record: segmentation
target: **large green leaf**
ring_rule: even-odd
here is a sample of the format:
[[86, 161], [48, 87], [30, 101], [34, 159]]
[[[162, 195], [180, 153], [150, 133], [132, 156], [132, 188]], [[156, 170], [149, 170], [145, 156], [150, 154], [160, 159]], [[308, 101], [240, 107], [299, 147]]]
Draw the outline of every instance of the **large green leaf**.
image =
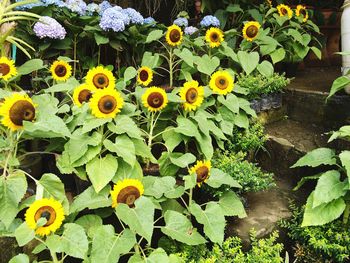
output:
[[90, 214], [89, 214], [81, 217], [76, 220], [75, 223], [83, 227], [85, 231], [88, 235], [89, 237], [93, 238], [95, 234], [97, 231], [98, 227], [102, 226], [103, 222], [102, 223], [102, 218], [96, 215]]
[[238, 216], [239, 218], [243, 218], [247, 216], [243, 205], [241, 201], [237, 195], [234, 192], [230, 191], [225, 193], [220, 197], [219, 204], [222, 209], [225, 216]]
[[328, 142], [330, 142], [336, 139], [341, 138], [349, 138], [350, 136], [350, 125], [345, 125], [347, 126], [343, 126], [337, 131], [333, 132], [332, 136], [329, 138]]
[[211, 173], [210, 176], [206, 182], [208, 185], [214, 188], [219, 188], [222, 184], [228, 185], [235, 188], [242, 188], [242, 186], [231, 176], [221, 170], [216, 168], [212, 168], [210, 172]]
[[239, 111], [239, 105], [238, 98], [233, 94], [228, 94], [226, 97], [226, 99], [224, 96], [220, 96], [218, 97], [218, 101], [228, 108], [231, 112], [236, 113], [240, 112]]
[[188, 166], [196, 161], [196, 157], [192, 154], [190, 153], [186, 153], [179, 157], [176, 157], [172, 155], [170, 157], [171, 162], [176, 165], [182, 168], [184, 168], [188, 167]]
[[10, 260], [9, 263], [29, 263], [29, 257], [25, 254], [19, 254], [17, 255]]
[[306, 166], [315, 167], [322, 165], [334, 165], [336, 164], [335, 151], [331, 149], [327, 148], [319, 148], [314, 150], [313, 150], [298, 160], [291, 168], [300, 167]]
[[132, 142], [134, 143], [135, 153], [138, 157], [139, 156], [149, 159], [152, 163], [157, 163], [157, 161], [151, 152], [151, 151], [147, 144], [146, 144], [144, 140], [143, 140], [132, 138]]
[[19, 75], [26, 75], [34, 71], [36, 71], [42, 69], [46, 67], [41, 59], [32, 59], [30, 60], [29, 60], [20, 66], [17, 70]]
[[274, 68], [272, 64], [268, 61], [264, 60], [266, 61], [264, 61], [257, 66], [257, 70], [263, 75], [266, 77], [272, 77], [272, 76], [274, 72]]
[[117, 153], [117, 155], [124, 159], [124, 161], [128, 163], [131, 167], [133, 167], [136, 161], [135, 148], [133, 141], [126, 135], [119, 135], [121, 136], [117, 136], [114, 143], [107, 139], [103, 141], [103, 143], [107, 150], [111, 152]]
[[186, 48], [183, 48], [180, 52], [180, 49], [176, 49], [174, 50], [174, 54], [178, 56], [180, 58], [191, 67], [193, 67], [193, 64], [194, 60], [192, 52]]
[[130, 117], [123, 115], [118, 115], [115, 119], [115, 123], [112, 122], [108, 124], [108, 127], [111, 132], [118, 134], [122, 134], [126, 133], [129, 137], [137, 139], [142, 139], [140, 130], [135, 123]]
[[196, 137], [196, 138], [200, 136], [198, 130], [197, 125], [196, 125], [190, 120], [182, 116], [178, 116], [177, 119], [177, 121], [178, 127], [173, 130], [176, 132], [182, 134], [189, 137]]
[[124, 81], [126, 82], [132, 79], [137, 75], [137, 70], [133, 67], [131, 66], [127, 68], [124, 73]]
[[343, 166], [344, 168], [345, 166], [346, 172], [350, 183], [350, 151], [342, 151], [339, 155], [339, 157]]
[[259, 63], [260, 57], [259, 58], [259, 53], [255, 52], [247, 53], [249, 52], [243, 51], [239, 51], [237, 55], [238, 55], [239, 62], [240, 62], [243, 69], [247, 75], [248, 75], [254, 71], [257, 67]]
[[111, 206], [111, 202], [108, 197], [109, 197], [110, 191], [111, 190], [110, 186], [105, 187], [105, 188], [98, 193], [96, 193], [96, 192], [92, 186], [88, 188], [84, 191], [84, 192], [77, 196], [75, 198], [72, 204], [71, 203], [70, 212], [72, 213], [79, 212], [85, 209], [85, 208], [94, 209], [106, 207]]
[[150, 43], [154, 41], [159, 40], [163, 35], [163, 31], [161, 30], [152, 30], [147, 37], [145, 43]]
[[210, 57], [206, 54], [201, 57], [195, 57], [195, 64], [197, 64], [198, 68], [197, 66], [198, 71], [205, 74], [209, 76], [215, 71], [220, 64], [220, 60], [216, 57]]
[[105, 124], [111, 121], [111, 118], [96, 118], [92, 116], [91, 117], [86, 119], [83, 125], [82, 132], [83, 133], [87, 133], [91, 131], [96, 128], [100, 127]]
[[273, 64], [275, 64], [281, 61], [285, 58], [286, 54], [286, 51], [282, 48], [278, 48], [280, 49], [277, 49], [273, 52], [270, 54], [270, 56], [272, 60]]
[[348, 85], [350, 84], [350, 78], [347, 76], [341, 76], [334, 81], [330, 90], [329, 95], [327, 98], [327, 99], [333, 96], [334, 94], [343, 89]]
[[64, 252], [68, 255], [77, 258], [85, 259], [89, 246], [88, 240], [83, 227], [77, 224], [71, 223], [66, 223], [64, 226], [64, 231], [62, 237], [61, 235], [61, 240], [62, 252]]
[[80, 85], [79, 81], [78, 81], [74, 78], [70, 78], [65, 82], [56, 84], [44, 90], [46, 94], [47, 93], [62, 92], [69, 92], [73, 90]]
[[166, 193], [173, 190], [175, 188], [176, 182], [175, 178], [170, 176], [160, 177], [159, 177], [148, 176], [143, 178], [143, 182], [145, 189], [145, 195], [149, 195], [154, 197], [158, 199], [160, 198]]
[[118, 160], [118, 168], [116, 173], [113, 179], [113, 182], [117, 183], [116, 182], [123, 179], [130, 178], [141, 180], [143, 177], [143, 172], [139, 162], [135, 162], [134, 166], [132, 167], [120, 158]]
[[172, 129], [172, 127], [167, 127], [170, 129], [166, 131], [162, 134], [162, 136], [165, 142], [165, 144], [170, 152], [172, 152], [183, 140], [183, 136]]
[[204, 155], [206, 159], [210, 160], [212, 158], [214, 151], [212, 140], [211, 136], [209, 135], [210, 136], [203, 134], [199, 133], [196, 139], [198, 143], [199, 147], [201, 151]]
[[35, 231], [30, 228], [29, 227], [26, 222], [23, 222], [15, 231], [14, 235], [19, 246], [23, 246], [25, 245], [34, 239], [35, 235]]

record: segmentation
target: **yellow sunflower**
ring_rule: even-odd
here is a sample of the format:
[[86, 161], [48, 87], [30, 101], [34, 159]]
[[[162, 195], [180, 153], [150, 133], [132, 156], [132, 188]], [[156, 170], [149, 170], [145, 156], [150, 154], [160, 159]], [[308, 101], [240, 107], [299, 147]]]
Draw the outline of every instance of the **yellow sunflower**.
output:
[[92, 96], [93, 92], [97, 90], [95, 87], [91, 87], [85, 83], [81, 85], [74, 89], [73, 96], [73, 98], [74, 104], [78, 106], [79, 108], [85, 102], [89, 102], [89, 101]]
[[104, 89], [102, 90], [96, 90], [92, 96], [89, 103], [93, 115], [98, 118], [113, 118], [117, 115], [116, 114], [120, 112], [124, 104], [124, 101], [119, 92], [113, 89]]
[[243, 37], [248, 41], [252, 41], [257, 37], [259, 30], [259, 29], [261, 26], [259, 22], [255, 21], [248, 21], [244, 26], [243, 31], [242, 29]]
[[115, 87], [115, 77], [114, 77], [112, 72], [109, 70], [101, 66], [97, 66], [89, 70], [86, 76], [86, 83], [90, 86], [92, 86], [98, 89], [110, 88], [114, 89]]
[[50, 69], [53, 79], [57, 81], [65, 81], [69, 79], [71, 77], [72, 73], [72, 67], [66, 62], [61, 60], [57, 60], [59, 61], [55, 61], [51, 66]]
[[130, 208], [134, 207], [134, 203], [139, 197], [143, 195], [144, 191], [144, 189], [143, 185], [141, 181], [136, 179], [125, 179], [123, 180], [118, 182], [114, 185], [113, 190], [109, 193], [111, 193], [112, 203], [112, 207], [115, 208], [118, 204], [122, 203], [127, 204]]
[[146, 86], [147, 86], [152, 82], [153, 78], [153, 72], [151, 68], [144, 66], [138, 70], [138, 74], [137, 79], [138, 83], [143, 85]]
[[218, 94], [225, 95], [232, 91], [234, 87], [234, 80], [230, 73], [226, 71], [217, 71], [212, 75], [210, 80], [209, 85], [212, 90]]
[[207, 181], [210, 176], [211, 162], [212, 161], [197, 161], [196, 165], [189, 169], [189, 174], [194, 174], [194, 172], [197, 176], [197, 184], [200, 188], [202, 184]]
[[205, 38], [207, 42], [211, 48], [219, 47], [224, 40], [224, 35], [221, 29], [213, 27], [206, 31], [206, 35]]
[[156, 87], [152, 87], [148, 88], [142, 96], [142, 101], [144, 106], [151, 112], [156, 112], [161, 110], [165, 108], [168, 103], [168, 100], [166, 92], [162, 88]]
[[34, 121], [35, 117], [35, 106], [32, 100], [26, 94], [14, 93], [11, 97], [7, 97], [0, 105], [0, 114], [3, 118], [2, 123], [4, 126], [9, 128], [13, 131], [23, 128], [23, 121]]
[[307, 21], [309, 17], [308, 12], [305, 6], [303, 5], [297, 5], [296, 14], [297, 17], [301, 16], [302, 14], [303, 18], [303, 22], [306, 22]]
[[292, 10], [288, 5], [281, 4], [280, 3], [277, 7], [278, 12], [280, 16], [288, 16], [289, 19], [291, 19], [293, 15], [293, 11]]
[[181, 44], [183, 38], [183, 34], [182, 30], [179, 26], [175, 25], [169, 26], [166, 34], [166, 40], [169, 45], [173, 46], [177, 46]]
[[[60, 202], [55, 200], [51, 198], [52, 199], [42, 198], [44, 199], [37, 200], [32, 204], [30, 206], [27, 210], [25, 214], [25, 220], [29, 228], [33, 229], [37, 235], [43, 236], [47, 236], [51, 233], [53, 233], [61, 227], [62, 223], [65, 219], [64, 210]], [[37, 223], [40, 218], [45, 218], [47, 221], [45, 225], [37, 227]]]
[[0, 57], [0, 80], [2, 79], [6, 81], [7, 81], [11, 78], [17, 75], [17, 69], [16, 69], [14, 61], [9, 59], [8, 58], [3, 56], [4, 57]]
[[183, 106], [186, 111], [190, 111], [195, 110], [202, 104], [204, 97], [204, 89], [201, 85], [200, 87], [197, 81], [190, 81], [185, 83], [183, 87], [180, 89], [179, 94], [182, 100], [184, 101]]

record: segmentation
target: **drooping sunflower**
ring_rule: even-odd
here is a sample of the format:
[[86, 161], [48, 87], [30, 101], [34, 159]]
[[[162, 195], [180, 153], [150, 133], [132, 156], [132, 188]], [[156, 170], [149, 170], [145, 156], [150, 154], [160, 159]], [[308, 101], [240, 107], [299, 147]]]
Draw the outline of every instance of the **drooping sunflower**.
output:
[[302, 16], [303, 16], [303, 22], [306, 22], [308, 20], [309, 16], [308, 12], [305, 6], [303, 5], [297, 5], [296, 14], [297, 17]]
[[197, 176], [197, 184], [200, 188], [202, 184], [207, 181], [210, 176], [211, 162], [210, 160], [206, 161], [197, 161], [196, 165], [189, 169], [189, 174], [194, 174], [194, 172]]
[[207, 42], [211, 48], [219, 47], [224, 40], [224, 35], [221, 29], [214, 27], [211, 28], [206, 31], [206, 33], [205, 38]]
[[[29, 228], [33, 229], [37, 235], [46, 236], [58, 230], [61, 226], [65, 218], [64, 211], [62, 205], [59, 201], [52, 199], [42, 198], [44, 199], [37, 200], [32, 204], [30, 206], [27, 210], [25, 214], [25, 220]], [[45, 225], [37, 227], [37, 223], [40, 218], [45, 218], [47, 221]]]
[[147, 86], [152, 82], [153, 78], [153, 73], [152, 69], [146, 66], [142, 66], [138, 71], [137, 82], [142, 85]]
[[36, 112], [35, 110], [35, 106], [32, 100], [25, 94], [15, 93], [11, 96], [6, 98], [0, 105], [0, 114], [3, 118], [2, 123], [4, 126], [9, 128], [13, 131], [23, 128], [23, 121], [34, 121]]
[[123, 180], [118, 182], [114, 185], [113, 190], [109, 193], [111, 193], [112, 203], [112, 207], [115, 208], [118, 204], [122, 203], [127, 204], [130, 208], [134, 207], [134, 203], [139, 197], [143, 195], [144, 191], [144, 188], [142, 182], [136, 179], [125, 179]]
[[98, 118], [113, 118], [117, 115], [116, 114], [120, 112], [124, 104], [124, 101], [119, 92], [113, 89], [105, 89], [101, 90], [96, 90], [93, 94], [90, 100], [89, 104], [93, 115]]
[[216, 93], [218, 94], [225, 95], [232, 91], [234, 87], [234, 80], [230, 73], [226, 71], [216, 71], [211, 77], [209, 84], [210, 88]]
[[165, 108], [168, 103], [168, 100], [167, 95], [164, 89], [157, 87], [152, 87], [148, 88], [142, 96], [142, 101], [144, 106], [151, 112], [156, 112], [161, 110]]
[[252, 41], [257, 37], [259, 30], [261, 26], [259, 22], [255, 21], [250, 21], [245, 24], [243, 29], [242, 31], [244, 39], [251, 42]]
[[90, 86], [92, 86], [98, 89], [112, 88], [113, 90], [115, 87], [115, 78], [110, 70], [107, 69], [102, 66], [98, 66], [89, 70], [86, 76], [86, 83]]
[[74, 89], [73, 96], [73, 98], [74, 104], [80, 107], [85, 102], [89, 102], [89, 101], [92, 96], [93, 92], [97, 90], [95, 87], [91, 87], [85, 83], [81, 85]]
[[6, 81], [15, 76], [16, 76], [17, 72], [14, 61], [9, 59], [8, 58], [3, 56], [4, 57], [0, 57], [0, 80], [2, 79]]
[[176, 46], [180, 45], [183, 39], [183, 34], [182, 29], [178, 26], [174, 24], [173, 25], [168, 27], [166, 35], [166, 39], [167, 43], [171, 46]]
[[289, 19], [291, 19], [293, 15], [293, 12], [291, 8], [287, 5], [283, 4], [279, 4], [277, 7], [278, 12], [280, 16], [288, 16]]
[[186, 111], [191, 111], [195, 110], [202, 104], [204, 97], [204, 88], [201, 86], [199, 86], [198, 82], [194, 80], [195, 81], [191, 81], [184, 83], [184, 86], [180, 89], [179, 94], [182, 100], [184, 101], [183, 106]]
[[60, 60], [58, 60], [53, 63], [50, 68], [50, 71], [54, 80], [59, 81], [65, 81], [69, 79], [71, 77], [72, 73], [72, 68], [67, 62]]

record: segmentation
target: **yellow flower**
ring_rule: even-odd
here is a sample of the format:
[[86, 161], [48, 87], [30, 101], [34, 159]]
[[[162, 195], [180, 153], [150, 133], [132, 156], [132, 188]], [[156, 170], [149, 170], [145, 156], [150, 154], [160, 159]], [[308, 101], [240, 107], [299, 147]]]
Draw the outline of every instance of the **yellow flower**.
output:
[[89, 70], [86, 76], [86, 83], [90, 86], [94, 87], [98, 89], [110, 88], [114, 89], [115, 87], [115, 77], [114, 77], [112, 72], [109, 70], [101, 66], [97, 66]]
[[259, 22], [253, 21], [248, 21], [244, 26], [243, 31], [242, 29], [243, 37], [248, 41], [253, 41], [256, 37], [258, 35], [259, 29], [261, 26]]
[[190, 81], [185, 83], [183, 87], [180, 89], [179, 94], [181, 98], [184, 102], [183, 105], [185, 110], [188, 111], [196, 110], [202, 103], [204, 98], [204, 89], [201, 85], [200, 87], [197, 81]]
[[35, 118], [35, 106], [32, 100], [27, 95], [18, 93], [14, 93], [11, 97], [7, 97], [0, 105], [0, 116], [3, 116], [2, 123], [4, 126], [9, 128], [13, 131], [23, 128], [23, 121], [33, 121]]
[[72, 68], [68, 63], [64, 61], [58, 60], [59, 61], [55, 61], [51, 66], [50, 69], [53, 79], [57, 81], [64, 81], [68, 80], [71, 76], [72, 74]]
[[92, 96], [89, 103], [93, 115], [98, 118], [113, 118], [117, 115], [116, 114], [120, 112], [124, 104], [124, 101], [119, 92], [113, 89], [104, 89], [102, 90], [96, 90]]
[[288, 6], [283, 4], [279, 4], [277, 7], [278, 12], [280, 16], [288, 16], [289, 19], [291, 19], [293, 15], [293, 13], [292, 9]]
[[[44, 199], [37, 200], [32, 204], [30, 206], [27, 210], [25, 214], [25, 220], [29, 228], [33, 229], [37, 235], [43, 236], [47, 236], [51, 233], [53, 233], [60, 228], [65, 217], [63, 208], [61, 203], [51, 198], [52, 199], [42, 198]], [[45, 225], [37, 227], [37, 223], [40, 218], [45, 218], [47, 221]]]
[[17, 70], [15, 66], [14, 61], [9, 59], [8, 58], [3, 56], [4, 57], [0, 57], [0, 80], [2, 79], [6, 81], [8, 81], [8, 80], [16, 75], [17, 75]]
[[146, 86], [147, 86], [152, 82], [153, 78], [153, 71], [149, 67], [143, 66], [138, 70], [138, 74], [137, 79], [138, 83], [143, 85]]
[[114, 185], [113, 190], [109, 193], [111, 193], [112, 203], [112, 207], [115, 208], [118, 204], [122, 203], [127, 204], [130, 208], [134, 207], [134, 203], [139, 197], [143, 195], [144, 191], [144, 189], [143, 185], [141, 181], [136, 179], [125, 179], [123, 180], [118, 182]]
[[206, 35], [205, 38], [207, 42], [211, 48], [219, 47], [224, 40], [224, 35], [221, 29], [213, 27], [206, 31]]
[[95, 92], [97, 89], [95, 87], [91, 87], [85, 83], [81, 85], [74, 89], [73, 96], [73, 98], [74, 104], [78, 106], [79, 108], [85, 102], [89, 102], [89, 101], [92, 96], [93, 92]]
[[142, 101], [144, 106], [151, 112], [156, 112], [161, 110], [165, 108], [168, 102], [168, 100], [166, 92], [162, 88], [156, 87], [152, 86], [154, 87], [147, 88], [145, 92], [142, 96]]
[[225, 95], [232, 91], [234, 87], [234, 82], [233, 78], [230, 73], [229, 73], [226, 71], [216, 71], [211, 77], [209, 84], [210, 88], [216, 93], [218, 94]]
[[189, 169], [189, 174], [194, 174], [194, 172], [197, 176], [197, 184], [200, 188], [202, 184], [207, 181], [210, 176], [211, 162], [210, 160], [207, 161], [197, 161], [196, 165], [193, 167]]
[[297, 5], [296, 14], [297, 17], [301, 16], [302, 14], [303, 18], [303, 22], [306, 22], [307, 21], [309, 17], [308, 12], [305, 6], [303, 5]]
[[183, 37], [183, 33], [180, 27], [176, 25], [169, 26], [166, 34], [166, 40], [169, 45], [173, 46], [177, 46], [181, 44]]

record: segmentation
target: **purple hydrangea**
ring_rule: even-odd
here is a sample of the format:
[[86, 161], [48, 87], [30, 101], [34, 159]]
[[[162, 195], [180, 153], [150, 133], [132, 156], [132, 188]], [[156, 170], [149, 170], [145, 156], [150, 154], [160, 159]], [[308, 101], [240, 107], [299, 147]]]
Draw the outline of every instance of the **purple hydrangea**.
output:
[[146, 24], [152, 24], [156, 22], [154, 18], [150, 17], [148, 17], [144, 19], [143, 23]]
[[99, 5], [94, 3], [89, 3], [91, 4], [88, 4], [86, 9], [87, 15], [91, 16], [95, 13], [100, 13], [100, 7]]
[[105, 10], [102, 14], [101, 20], [99, 25], [103, 30], [107, 31], [111, 29], [112, 30], [116, 32], [120, 32], [125, 30], [125, 26], [129, 24], [130, 23], [130, 19], [128, 16], [121, 12], [121, 8], [118, 6], [114, 6], [116, 7], [109, 8]]
[[218, 27], [220, 26], [220, 22], [219, 19], [214, 16], [210, 15], [208, 15], [204, 17], [200, 23], [201, 26], [204, 27], [209, 27], [211, 26]]
[[86, 14], [87, 5], [86, 4], [83, 0], [67, 0], [66, 3], [66, 7], [72, 11], [73, 12], [77, 13], [82, 16]]
[[127, 8], [120, 11], [129, 17], [131, 23], [138, 24], [143, 24], [144, 20], [143, 16], [137, 11], [135, 9], [131, 8]]
[[39, 20], [39, 21], [35, 23], [33, 30], [36, 35], [37, 36], [42, 39], [43, 38], [47, 37], [51, 39], [64, 39], [66, 35], [66, 30], [54, 19], [50, 17], [44, 16], [42, 16]]
[[177, 18], [176, 20], [174, 20], [173, 24], [177, 25], [181, 27], [187, 27], [188, 25], [188, 19], [181, 17]]
[[104, 1], [99, 4], [100, 11], [100, 15], [102, 15], [105, 10], [109, 8], [112, 8], [112, 6], [108, 1]]
[[198, 30], [198, 28], [192, 26], [188, 26], [190, 27], [186, 27], [184, 30], [184, 33], [187, 35], [191, 35], [197, 32]]

